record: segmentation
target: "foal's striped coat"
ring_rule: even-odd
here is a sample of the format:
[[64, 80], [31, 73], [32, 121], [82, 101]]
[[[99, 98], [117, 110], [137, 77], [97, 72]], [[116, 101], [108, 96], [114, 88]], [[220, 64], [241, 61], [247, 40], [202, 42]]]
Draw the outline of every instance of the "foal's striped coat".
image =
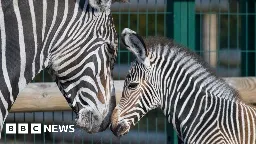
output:
[[122, 97], [119, 104], [114, 110], [112, 117], [112, 124], [111, 128], [115, 135], [120, 136], [127, 133], [132, 125], [134, 125], [149, 111], [155, 108], [161, 108], [168, 120], [177, 132], [180, 138], [184, 143], [201, 144], [209, 143], [244, 144], [256, 144], [256, 110], [239, 100], [237, 91], [231, 87], [223, 80], [217, 77], [212, 73], [204, 62], [194, 54], [186, 49], [169, 41], [168, 43], [161, 45], [156, 45], [153, 47], [146, 47], [143, 40], [136, 33], [129, 29], [125, 29], [122, 34], [122, 39], [127, 48], [134, 53], [137, 58], [133, 64], [126, 78]]

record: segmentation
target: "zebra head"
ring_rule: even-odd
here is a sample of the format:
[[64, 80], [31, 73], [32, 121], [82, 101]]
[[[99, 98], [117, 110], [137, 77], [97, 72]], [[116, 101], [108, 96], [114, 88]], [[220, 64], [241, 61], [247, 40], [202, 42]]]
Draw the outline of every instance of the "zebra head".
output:
[[135, 125], [147, 112], [157, 107], [159, 101], [157, 97], [157, 92], [154, 83], [149, 81], [151, 80], [153, 67], [151, 67], [150, 60], [148, 56], [148, 51], [142, 38], [133, 31], [127, 28], [122, 31], [122, 41], [127, 48], [129, 50], [137, 57], [136, 61], [133, 63], [125, 80], [122, 96], [120, 102], [116, 107], [113, 112], [111, 122], [112, 120], [111, 129], [116, 136], [121, 136], [129, 132], [130, 127]]
[[56, 49], [52, 50], [51, 55], [52, 55], [51, 62], [52, 71], [55, 78], [56, 83], [72, 109], [77, 114], [76, 121], [77, 126], [84, 129], [89, 133], [96, 133], [105, 130], [109, 125], [112, 112], [116, 105], [115, 96], [114, 84], [112, 76], [112, 70], [113, 70], [117, 52], [117, 36], [110, 10], [104, 11], [100, 9], [95, 9], [96, 6], [100, 7], [99, 3], [107, 1], [101, 1], [94, 3], [90, 0], [89, 1], [85, 1], [83, 11], [87, 14], [79, 20], [86, 26], [81, 25], [79, 30], [80, 34], [79, 36], [73, 35], [67, 36], [64, 42], [56, 46]]

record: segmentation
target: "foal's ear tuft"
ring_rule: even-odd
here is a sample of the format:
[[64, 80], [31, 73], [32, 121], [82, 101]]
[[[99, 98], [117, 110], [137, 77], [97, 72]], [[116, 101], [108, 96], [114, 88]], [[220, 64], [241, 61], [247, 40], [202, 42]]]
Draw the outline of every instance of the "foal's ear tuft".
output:
[[112, 0], [112, 3], [118, 2], [123, 3], [128, 3], [128, 0]]
[[147, 50], [143, 39], [137, 34], [132, 34], [127, 38], [129, 39], [128, 41], [126, 37], [125, 40], [125, 44], [127, 47], [127, 49], [131, 51], [137, 58], [142, 60], [144, 61], [147, 56]]
[[140, 35], [136, 34], [136, 32], [131, 30], [132, 29], [126, 28], [122, 31], [122, 34], [121, 39], [123, 43], [129, 51], [130, 51], [136, 56], [138, 60], [147, 65], [148, 65], [148, 60], [147, 55], [148, 57], [148, 51], [147, 49], [144, 41]]
[[110, 9], [112, 2], [111, 0], [89, 0], [89, 4], [94, 8], [99, 9], [103, 11], [105, 11], [109, 9]]
[[140, 35], [136, 34], [132, 34], [130, 38], [130, 40], [132, 44], [132, 45], [131, 49], [135, 49], [133, 50], [136, 51], [136, 56], [143, 60], [147, 57], [147, 51], [144, 41], [141, 37]]

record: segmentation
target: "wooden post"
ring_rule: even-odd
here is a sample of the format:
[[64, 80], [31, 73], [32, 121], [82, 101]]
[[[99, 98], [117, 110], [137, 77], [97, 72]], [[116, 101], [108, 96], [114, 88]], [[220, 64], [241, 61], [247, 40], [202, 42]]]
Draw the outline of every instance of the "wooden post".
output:
[[202, 40], [203, 38], [204, 57], [205, 61], [209, 63], [211, 67], [216, 67], [217, 63], [217, 34], [218, 31], [217, 26], [218, 28], [217, 19], [217, 14], [204, 14], [203, 19], [203, 34]]
[[[226, 11], [229, 7], [229, 1], [227, 0], [220, 0], [222, 1], [216, 0], [195, 0], [196, 5], [196, 9], [198, 12], [202, 12], [202, 27], [200, 27], [198, 33], [202, 32], [201, 33], [202, 37], [200, 37], [200, 34], [196, 35], [201, 38], [202, 44], [201, 43], [197, 43], [198, 46], [201, 45], [203, 50], [204, 59], [211, 67], [215, 68], [217, 65], [217, 57], [218, 47], [217, 49], [218, 41], [218, 17], [217, 13], [224, 11]], [[197, 20], [200, 20], [201, 16], [200, 18]]]

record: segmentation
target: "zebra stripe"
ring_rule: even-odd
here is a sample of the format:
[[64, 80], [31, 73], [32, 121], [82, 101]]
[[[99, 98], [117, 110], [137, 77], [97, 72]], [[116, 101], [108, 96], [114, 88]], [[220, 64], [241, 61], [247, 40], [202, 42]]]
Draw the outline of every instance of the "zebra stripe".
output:
[[[34, 39], [35, 53], [37, 53], [37, 48], [38, 50], [37, 45], [38, 41], [37, 40], [37, 36], [36, 29], [37, 29], [36, 25], [36, 21], [34, 9], [35, 9], [34, 7], [33, 0], [29, 0], [29, 6], [31, 14], [32, 26]], [[35, 54], [33, 59], [32, 66], [32, 77], [35, 77], [36, 73], [35, 70], [36, 72], [35, 67], [35, 62], [36, 56]]]
[[[128, 48], [138, 58], [133, 63], [125, 80], [123, 92], [120, 102], [113, 112], [111, 129], [115, 135], [120, 136], [124, 135], [129, 131], [130, 127], [135, 125], [146, 113], [155, 108], [159, 107], [177, 132], [181, 140], [185, 143], [219, 143], [236, 144], [240, 143], [247, 144], [256, 144], [256, 109], [244, 104], [239, 98], [238, 92], [230, 86], [223, 80], [214, 75], [203, 61], [191, 52], [179, 45], [167, 40], [165, 44], [154, 45], [150, 47], [145, 47], [140, 43], [144, 43], [134, 31], [125, 28], [122, 33], [122, 38], [125, 44]], [[157, 41], [157, 38], [149, 38], [148, 42]], [[149, 53], [144, 55], [144, 53]]]
[[[12, 92], [12, 88], [10, 82], [10, 81], [7, 70], [6, 61], [6, 34], [4, 21], [1, 21], [0, 19], [1, 38], [1, 43], [2, 41], [1, 46], [2, 44], [1, 48], [2, 56], [1, 62], [2, 60], [2, 68], [3, 76], [9, 92]], [[3, 14], [2, 5], [0, 2], [0, 18], [3, 19]], [[10, 99], [13, 104], [14, 100], [12, 99], [14, 99], [12, 95], [10, 95]]]
[[25, 61], [26, 55], [26, 51], [25, 53], [26, 48], [24, 40], [24, 35], [22, 22], [20, 12], [18, 5], [18, 0], [13, 0], [14, 13], [15, 13], [17, 21], [18, 27], [19, 42], [20, 50], [20, 70], [19, 85], [19, 89], [23, 89], [24, 88], [26, 84], [26, 80], [24, 76], [26, 64], [26, 59]]
[[25, 0], [21, 1], [17, 0], [0, 0], [0, 30], [1, 38], [0, 45], [1, 49], [0, 53], [1, 57], [0, 72], [0, 100], [1, 98], [0, 122], [3, 123], [11, 106], [15, 100], [19, 92], [42, 70], [46, 68], [50, 71], [61, 91], [70, 105], [77, 114], [77, 125], [82, 127], [91, 133], [105, 130], [108, 126], [110, 122], [110, 116], [115, 105], [114, 88], [113, 84], [112, 73], [117, 51], [117, 39], [116, 32], [110, 10], [110, 5], [109, 0], [99, 1], [96, 5], [94, 1], [86, 0], [66, 0], [62, 1], [56, 0], [47, 0], [41, 1]]

